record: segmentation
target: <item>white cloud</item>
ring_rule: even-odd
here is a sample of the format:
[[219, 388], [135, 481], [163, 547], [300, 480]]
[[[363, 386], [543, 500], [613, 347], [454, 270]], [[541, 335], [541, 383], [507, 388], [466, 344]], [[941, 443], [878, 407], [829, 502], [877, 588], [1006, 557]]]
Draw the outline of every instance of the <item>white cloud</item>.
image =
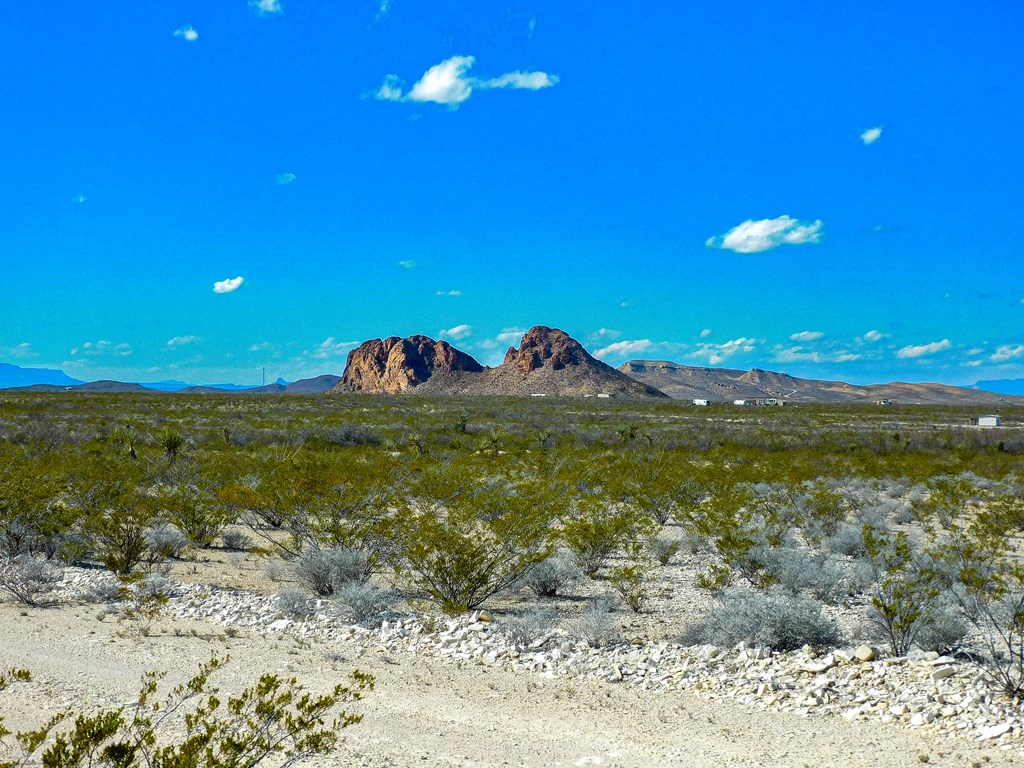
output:
[[870, 330], [863, 335], [863, 339], [867, 341], [875, 342], [885, 338], [889, 338], [889, 334], [885, 334], [877, 330]]
[[774, 355], [773, 360], [780, 363], [801, 362], [810, 362], [819, 363], [824, 362], [825, 358], [820, 352], [814, 351], [805, 351], [803, 347], [799, 346], [794, 346], [789, 348], [777, 349]]
[[942, 351], [951, 347], [952, 345], [949, 339], [943, 339], [943, 340], [920, 345], [909, 345], [902, 348], [897, 351], [897, 357], [901, 359], [912, 359]]
[[705, 329], [702, 329], [699, 335], [702, 338], [706, 338], [712, 334], [712, 329], [708, 328], [703, 328]]
[[458, 290], [452, 290], [444, 291], [442, 290], [436, 291], [436, 295], [441, 296], [449, 296], [454, 297], [461, 296], [462, 292]]
[[387, 74], [381, 85], [374, 94], [376, 99], [382, 101], [401, 101], [403, 97], [403, 91], [404, 81], [396, 75], [392, 74]]
[[633, 341], [625, 340], [616, 342], [594, 352], [594, 356], [599, 359], [612, 355], [630, 356], [642, 353], [649, 349], [653, 343], [650, 339], [642, 339]]
[[358, 341], [338, 341], [333, 337], [328, 337], [316, 348], [311, 353], [312, 357], [319, 359], [325, 359], [347, 354], [352, 349], [360, 345]]
[[261, 16], [269, 16], [282, 14], [284, 10], [280, 0], [249, 0], [249, 8]]
[[293, 183], [297, 178], [296, 174], [289, 172], [285, 172], [287, 173], [282, 173], [276, 176], [276, 185], [287, 185]]
[[824, 335], [824, 333], [819, 331], [804, 331], [790, 335], [789, 339], [793, 341], [808, 342], [815, 341], [821, 339]]
[[484, 79], [472, 77], [469, 73], [476, 60], [474, 56], [453, 56], [429, 68], [408, 92], [403, 92], [404, 84], [401, 78], [393, 74], [386, 75], [381, 85], [375, 93], [375, 98], [384, 101], [406, 101], [443, 104], [455, 109], [469, 98], [475, 90], [511, 89], [530, 90], [534, 91], [553, 86], [558, 83], [558, 77], [542, 71], [527, 72], [513, 71], [494, 78]]
[[174, 37], [179, 37], [188, 42], [196, 42], [199, 38], [199, 34], [197, 30], [190, 25], [184, 26], [177, 29], [172, 33]]
[[619, 307], [626, 309], [631, 308], [637, 305], [638, 301], [630, 299], [620, 302]]
[[73, 348], [70, 352], [71, 356], [82, 355], [96, 356], [103, 355], [130, 356], [133, 352], [129, 343], [115, 343], [108, 340], [100, 340], [95, 342], [86, 342], [77, 347]]
[[409, 269], [413, 268], [417, 266], [417, 261], [409, 259], [411, 260], [402, 260], [396, 263], [400, 266], [405, 269]]
[[379, 0], [377, 13], [375, 19], [375, 23], [381, 23], [386, 20], [390, 13], [392, 0]]
[[511, 88], [515, 89], [538, 90], [556, 85], [559, 77], [540, 71], [529, 72], [515, 71], [490, 79], [477, 82], [477, 87], [485, 89]]
[[860, 134], [860, 138], [864, 145], [870, 145], [877, 141], [881, 137], [883, 130], [883, 126], [875, 126], [877, 127], [870, 128], [864, 131]]
[[439, 337], [444, 338], [448, 338], [454, 340], [462, 339], [472, 335], [473, 331], [472, 326], [465, 324], [461, 324], [449, 329], [443, 329], [439, 331]]
[[247, 351], [252, 352], [257, 352], [264, 351], [270, 349], [273, 345], [269, 341], [265, 341], [260, 343], [255, 343], [249, 346]]
[[34, 356], [38, 354], [31, 350], [31, 344], [26, 342], [7, 348], [2, 351], [7, 357], [14, 358], [24, 358]]
[[192, 335], [187, 335], [185, 336], [176, 336], [167, 341], [166, 346], [172, 348], [183, 346], [201, 341], [200, 337]]
[[773, 361], [781, 363], [801, 362], [824, 363], [840, 363], [861, 360], [862, 354], [845, 351], [835, 351], [825, 352], [817, 350], [808, 350], [800, 345], [786, 348], [779, 346], [774, 349]]
[[527, 329], [516, 327], [503, 328], [503, 330], [494, 338], [499, 342], [511, 344], [519, 342], [524, 334], [527, 332]]
[[237, 277], [215, 282], [213, 288], [214, 292], [219, 294], [232, 292], [238, 289], [244, 281], [243, 277], [239, 276]]
[[701, 343], [694, 352], [689, 353], [688, 357], [696, 357], [707, 358], [709, 365], [717, 365], [735, 354], [752, 352], [764, 340], [741, 337], [719, 344]]
[[622, 336], [622, 331], [602, 327], [589, 335], [589, 340], [596, 341], [603, 339], [617, 339]]
[[757, 253], [773, 249], [781, 245], [797, 245], [821, 242], [823, 221], [804, 222], [784, 215], [774, 219], [748, 220], [735, 227], [724, 235], [709, 238], [705, 243], [707, 247], [731, 250], [738, 253]]
[[[78, 204], [83, 204], [86, 200], [85, 195], [79, 194], [72, 199]], [[1022, 303], [1024, 303], [1024, 299], [1022, 299]]]
[[1018, 358], [1024, 355], [1024, 345], [1019, 345], [1015, 346], [1009, 345], [1000, 345], [990, 358], [993, 362], [1003, 362], [1012, 359]]

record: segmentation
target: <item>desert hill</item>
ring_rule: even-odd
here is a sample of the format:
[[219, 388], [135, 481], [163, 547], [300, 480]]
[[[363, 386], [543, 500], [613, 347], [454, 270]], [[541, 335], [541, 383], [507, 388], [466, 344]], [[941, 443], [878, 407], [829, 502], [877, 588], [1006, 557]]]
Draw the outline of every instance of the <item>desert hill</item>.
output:
[[591, 356], [578, 342], [563, 331], [536, 325], [523, 336], [519, 347], [510, 347], [502, 364], [496, 368], [484, 368], [474, 358], [443, 341], [436, 341], [424, 336], [402, 338], [375, 339], [365, 342], [350, 353], [342, 381], [332, 392], [400, 393], [415, 390], [422, 393], [480, 395], [530, 395], [575, 396], [603, 394], [631, 398], [665, 397], [664, 393], [631, 378]]
[[1003, 402], [1024, 403], [1024, 399], [973, 389], [933, 383], [894, 383], [871, 385], [854, 385], [843, 382], [800, 378], [756, 368], [746, 371], [731, 369], [689, 366], [666, 361], [651, 361], [635, 360], [624, 363], [618, 370], [636, 379], [659, 389], [675, 399], [687, 400], [700, 398], [718, 402], [740, 399], [771, 397], [793, 402], [844, 403], [872, 403], [883, 400], [906, 404], [981, 405]]

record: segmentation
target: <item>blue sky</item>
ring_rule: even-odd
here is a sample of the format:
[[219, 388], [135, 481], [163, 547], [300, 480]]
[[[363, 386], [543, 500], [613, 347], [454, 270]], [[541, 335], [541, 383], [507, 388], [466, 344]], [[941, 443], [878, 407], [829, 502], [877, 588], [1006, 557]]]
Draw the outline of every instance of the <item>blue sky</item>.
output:
[[0, 191], [0, 360], [33, 367], [60, 367], [76, 378], [259, 382], [264, 365], [268, 380], [342, 372], [347, 352], [365, 338], [418, 333], [447, 339], [490, 365], [534, 323], [562, 327], [612, 366], [634, 357], [738, 368], [756, 367], [861, 383], [901, 380], [957, 383], [1024, 376], [1024, 275], [1019, 268], [1024, 177], [1024, 3], [637, 2], [630, 5], [389, 0], [175, 0], [161, 3], [17, 3], [7, 10], [0, 59], [0, 124], [5, 168]]

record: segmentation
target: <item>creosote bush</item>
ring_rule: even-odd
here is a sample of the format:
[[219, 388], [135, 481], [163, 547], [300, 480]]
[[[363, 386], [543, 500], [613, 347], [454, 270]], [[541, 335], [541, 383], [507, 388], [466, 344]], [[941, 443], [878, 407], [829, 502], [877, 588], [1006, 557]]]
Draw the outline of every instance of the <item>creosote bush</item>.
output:
[[[147, 673], [134, 706], [88, 712], [59, 712], [40, 728], [15, 734], [22, 756], [0, 763], [0, 768], [20, 768], [40, 762], [47, 768], [252, 768], [268, 760], [283, 768], [317, 754], [328, 754], [336, 746], [340, 730], [359, 722], [362, 716], [337, 709], [339, 704], [357, 701], [374, 686], [373, 677], [354, 670], [349, 686], [337, 685], [327, 694], [315, 695], [305, 691], [295, 678], [283, 679], [273, 674], [263, 674], [255, 685], [234, 696], [222, 697], [209, 679], [228, 659], [212, 658], [189, 681], [176, 687], [163, 701], [157, 698], [160, 675]], [[0, 691], [10, 679], [27, 679], [27, 672], [14, 670], [3, 678]], [[0, 736], [10, 733], [0, 723]], [[69, 728], [62, 726], [74, 716]]]

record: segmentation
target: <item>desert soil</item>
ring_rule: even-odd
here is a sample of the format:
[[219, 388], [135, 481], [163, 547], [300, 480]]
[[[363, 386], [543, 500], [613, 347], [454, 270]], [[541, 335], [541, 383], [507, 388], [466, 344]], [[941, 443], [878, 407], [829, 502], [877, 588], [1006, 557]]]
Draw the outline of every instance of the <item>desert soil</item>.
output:
[[326, 688], [344, 680], [354, 667], [375, 675], [377, 688], [354, 706], [366, 719], [345, 731], [339, 753], [314, 761], [320, 765], [383, 766], [727, 766], [921, 766], [1014, 765], [1019, 758], [1012, 752], [965, 737], [954, 738], [903, 726], [766, 711], [726, 701], [711, 701], [694, 692], [654, 692], [594, 681], [556, 679], [408, 654], [368, 653], [340, 642], [329, 647], [286, 634], [266, 636], [244, 629], [231, 637], [222, 625], [164, 617], [157, 619], [144, 636], [131, 624], [119, 623], [94, 604], [32, 610], [8, 603], [0, 606], [0, 668], [23, 667], [33, 671], [34, 681], [16, 684], [0, 695], [0, 711], [14, 729], [38, 725], [58, 709], [130, 704], [145, 670], [167, 672], [164, 690], [186, 679], [210, 654], [230, 654], [231, 662], [216, 678], [223, 693], [239, 692], [266, 671], [296, 676], [311, 688]]

